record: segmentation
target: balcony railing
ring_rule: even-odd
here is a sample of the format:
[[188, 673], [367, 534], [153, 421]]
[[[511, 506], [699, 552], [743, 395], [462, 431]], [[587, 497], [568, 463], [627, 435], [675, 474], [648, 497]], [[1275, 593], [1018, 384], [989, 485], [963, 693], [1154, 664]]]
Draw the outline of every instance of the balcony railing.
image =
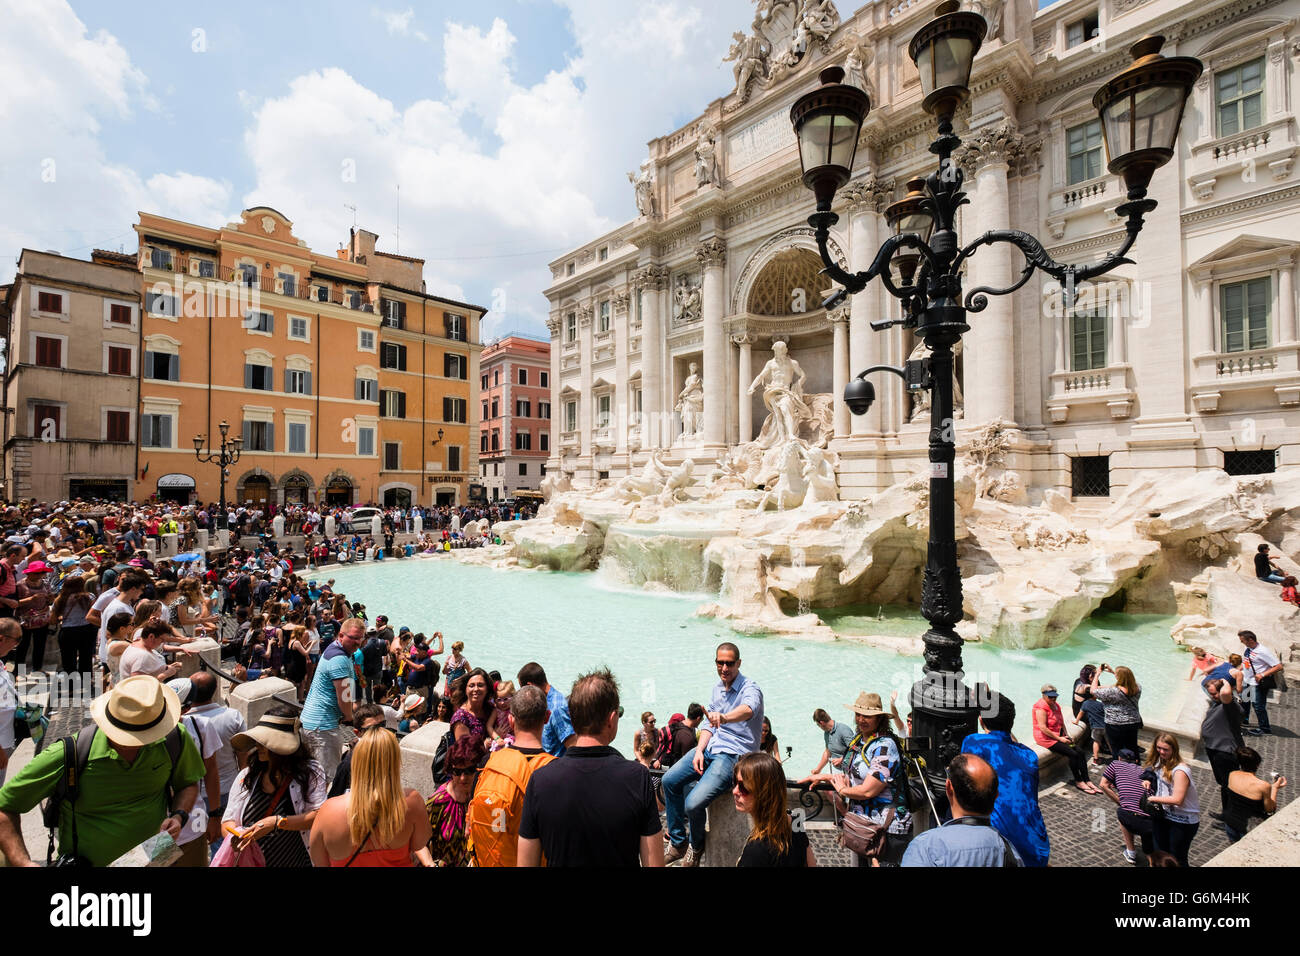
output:
[[1270, 373], [1277, 369], [1277, 359], [1275, 355], [1264, 353], [1254, 353], [1219, 357], [1216, 363], [1216, 374], [1221, 377], [1246, 376]]
[[1102, 390], [1110, 389], [1111, 378], [1109, 374], [1104, 372], [1084, 373], [1071, 375], [1065, 378], [1063, 383], [1064, 391], [1068, 393], [1072, 392]]

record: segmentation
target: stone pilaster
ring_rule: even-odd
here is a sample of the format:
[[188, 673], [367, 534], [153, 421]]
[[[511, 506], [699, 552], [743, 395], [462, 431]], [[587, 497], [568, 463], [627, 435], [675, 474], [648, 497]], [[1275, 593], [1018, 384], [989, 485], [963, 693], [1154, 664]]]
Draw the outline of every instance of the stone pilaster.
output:
[[[852, 181], [839, 192], [839, 198], [847, 204], [850, 226], [850, 271], [859, 272], [868, 268], [878, 251], [880, 243], [880, 213], [893, 194], [895, 181], [870, 178]], [[861, 292], [851, 298], [849, 309], [848, 340], [848, 377], [882, 361], [882, 342], [870, 328], [870, 322], [883, 316], [881, 303], [884, 292], [879, 282], [872, 282]], [[865, 416], [851, 416], [849, 428], [842, 433], [837, 425], [836, 434], [851, 433], [856, 436], [878, 436], [882, 430], [883, 404], [878, 402]], [[842, 401], [842, 387], [836, 399]]]
[[844, 393], [850, 377], [848, 334], [851, 312], [851, 308], [841, 307], [829, 313], [827, 317], [833, 329], [833, 417], [835, 437], [845, 437], [849, 434], [851, 425], [849, 408], [844, 401]]
[[667, 267], [656, 265], [649, 265], [637, 271], [633, 277], [633, 286], [643, 292], [642, 357], [641, 362], [643, 401], [642, 446], [646, 449], [664, 447], [664, 422], [668, 414], [663, 406], [663, 352], [664, 330], [663, 313], [669, 274]]
[[579, 421], [581, 454], [590, 468], [593, 454], [594, 398], [592, 391], [593, 377], [592, 365], [594, 356], [593, 345], [593, 307], [589, 301], [578, 309], [580, 365], [581, 372], [580, 383], [581, 392], [578, 417]]
[[720, 450], [725, 447], [727, 355], [727, 347], [723, 322], [725, 306], [724, 272], [726, 260], [726, 242], [720, 237], [715, 236], [701, 242], [696, 249], [696, 256], [703, 270], [702, 288], [704, 417], [704, 444]]
[[753, 398], [747, 391], [755, 376], [752, 370], [752, 347], [757, 340], [756, 336], [746, 332], [732, 337], [732, 342], [739, 346], [738, 391], [737, 395], [738, 411], [738, 443], [742, 444], [752, 441], [754, 437], [752, 416]]

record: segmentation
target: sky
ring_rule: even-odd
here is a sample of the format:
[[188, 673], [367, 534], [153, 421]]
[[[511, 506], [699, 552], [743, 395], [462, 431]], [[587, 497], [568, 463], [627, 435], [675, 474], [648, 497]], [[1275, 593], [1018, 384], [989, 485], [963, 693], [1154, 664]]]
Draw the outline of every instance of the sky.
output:
[[0, 284], [10, 280], [23, 247], [88, 259], [91, 248], [135, 250], [139, 210], [214, 227], [236, 220], [244, 207], [266, 204], [288, 216], [298, 236], [319, 252], [335, 250], [355, 223], [380, 235], [380, 251], [399, 251], [403, 254], [424, 258], [429, 292], [490, 307], [484, 340], [515, 330], [545, 334], [547, 262], [636, 216], [628, 174], [646, 156], [646, 141], [677, 129], [731, 89], [731, 65], [722, 63], [732, 34], [752, 20], [751, 1], [518, 0], [473, 3], [255, 3], [236, 0], [218, 7], [90, 0], [0, 0], [0, 243]]
[[722, 62], [734, 30], [745, 30], [753, 16], [752, 0], [487, 0], [477, 3], [319, 0], [271, 4], [234, 0], [219, 7], [103, 0], [0, 0], [0, 250], [0, 283], [10, 281], [23, 247], [87, 258], [92, 248], [136, 250], [133, 226], [141, 210], [213, 227], [236, 220], [241, 209], [269, 204], [294, 222], [296, 235], [318, 251], [336, 250], [354, 223], [380, 235], [379, 249], [424, 258], [429, 292], [490, 307], [484, 341], [514, 330], [545, 334], [548, 261], [634, 217], [633, 191], [625, 176], [645, 158], [647, 140], [675, 131], [732, 88], [731, 66]]

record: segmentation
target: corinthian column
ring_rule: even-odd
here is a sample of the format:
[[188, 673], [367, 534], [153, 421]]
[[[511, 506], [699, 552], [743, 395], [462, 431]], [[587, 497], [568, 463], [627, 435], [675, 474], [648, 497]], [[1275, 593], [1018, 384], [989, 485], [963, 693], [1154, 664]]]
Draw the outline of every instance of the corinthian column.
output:
[[591, 467], [593, 451], [594, 397], [592, 393], [593, 375], [592, 367], [593, 357], [592, 324], [593, 308], [589, 302], [581, 306], [578, 313], [579, 325], [580, 376], [579, 425], [581, 436], [581, 455], [587, 459], [587, 465]]
[[[966, 337], [965, 367], [974, 373], [966, 377], [965, 398], [965, 419], [976, 424], [997, 419], [1014, 420], [1015, 394], [1013, 303], [1010, 296], [989, 296], [986, 310], [969, 315], [970, 332]], [[976, 224], [977, 232], [1010, 228], [1008, 181], [1009, 163], [1019, 158], [1025, 147], [1023, 137], [1005, 122], [971, 133], [961, 148], [960, 162], [967, 173], [973, 170], [975, 182], [967, 188], [973, 205], [965, 221]], [[1006, 288], [1013, 282], [1012, 247], [1004, 243], [982, 247], [970, 258], [970, 276], [963, 286], [966, 293], [976, 287]]]
[[726, 243], [722, 238], [714, 236], [697, 245], [696, 255], [703, 269], [702, 289], [704, 409], [704, 444], [722, 449], [725, 445], [726, 378], [727, 348], [723, 319], [725, 297], [723, 275], [726, 257]]
[[851, 375], [849, 363], [848, 328], [850, 317], [850, 309], [841, 306], [827, 315], [833, 330], [833, 383], [834, 399], [833, 410], [834, 436], [838, 438], [848, 436], [850, 428], [850, 412], [844, 401], [844, 391]]
[[635, 287], [642, 291], [642, 388], [643, 394], [642, 447], [648, 449], [662, 447], [664, 443], [662, 436], [663, 431], [664, 411], [661, 407], [663, 374], [662, 367], [663, 324], [661, 317], [661, 301], [668, 279], [668, 269], [662, 266], [650, 265], [639, 270], [633, 277]]
[[[548, 472], [559, 470], [561, 459], [561, 450], [557, 422], [562, 411], [559, 399], [562, 343], [560, 338], [561, 318], [560, 313], [554, 313], [548, 317], [546, 324], [551, 337], [550, 350], [550, 373], [549, 377], [550, 389], [548, 400], [551, 407], [551, 415], [548, 423], [550, 456], [547, 466]], [[480, 434], [485, 423], [480, 422]], [[476, 403], [471, 403], [472, 407], [478, 407]]]
[[[839, 192], [839, 198], [847, 203], [850, 219], [850, 272], [863, 271], [869, 267], [879, 248], [879, 212], [893, 191], [895, 181], [870, 178], [852, 181]], [[880, 284], [873, 281], [866, 289], [851, 298], [848, 321], [847, 378], [883, 361], [881, 339], [870, 329], [869, 322], [883, 317], [880, 308]], [[837, 435], [878, 436], [882, 431], [883, 402], [876, 402], [866, 415], [850, 416], [849, 425], [842, 431], [838, 422], [835, 429]], [[842, 403], [842, 386], [837, 386], [836, 407], [837, 423]], [[849, 414], [845, 405], [842, 413]]]
[[747, 391], [753, 379], [752, 364], [752, 346], [757, 338], [747, 332], [732, 337], [732, 341], [739, 347], [739, 366], [737, 388], [738, 414], [738, 444], [744, 444], [753, 441], [752, 398]]
[[630, 343], [629, 326], [629, 313], [630, 291], [621, 288], [614, 293], [612, 304], [614, 313], [613, 322], [615, 349], [615, 379], [616, 383], [615, 404], [613, 411], [613, 424], [615, 431], [616, 455], [626, 456], [628, 448], [627, 441], [631, 411], [631, 398], [628, 387], [628, 348]]

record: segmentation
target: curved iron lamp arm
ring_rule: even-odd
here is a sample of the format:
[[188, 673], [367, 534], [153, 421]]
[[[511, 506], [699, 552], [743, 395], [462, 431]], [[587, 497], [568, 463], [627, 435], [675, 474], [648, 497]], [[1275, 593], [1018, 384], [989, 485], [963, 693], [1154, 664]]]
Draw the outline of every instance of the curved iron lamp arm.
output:
[[807, 220], [814, 229], [816, 242], [828, 277], [842, 285], [849, 294], [860, 293], [873, 278], [880, 277], [882, 282], [894, 297], [902, 299], [906, 297], [892, 282], [888, 269], [889, 262], [900, 248], [907, 247], [917, 249], [937, 272], [942, 266], [928, 245], [919, 236], [909, 233], [889, 237], [882, 245], [868, 270], [854, 274], [842, 269], [831, 256], [828, 248], [829, 227], [840, 220], [837, 214], [826, 212], [817, 212]]
[[1051, 257], [1038, 239], [1020, 230], [996, 230], [987, 232], [964, 247], [953, 262], [951, 272], [955, 274], [965, 260], [982, 246], [1003, 243], [1015, 245], [1025, 255], [1026, 264], [1018, 280], [1010, 286], [1003, 288], [983, 286], [971, 290], [965, 297], [965, 308], [970, 312], [981, 312], [988, 306], [988, 295], [1007, 295], [1024, 286], [1035, 270], [1040, 270], [1054, 278], [1066, 288], [1067, 308], [1072, 305], [1075, 284], [1108, 273], [1120, 265], [1134, 263], [1127, 255], [1142, 228], [1144, 215], [1156, 207], [1156, 201], [1145, 199], [1128, 202], [1117, 207], [1117, 212], [1127, 217], [1125, 238], [1120, 247], [1098, 263], [1082, 266], [1059, 263]]

